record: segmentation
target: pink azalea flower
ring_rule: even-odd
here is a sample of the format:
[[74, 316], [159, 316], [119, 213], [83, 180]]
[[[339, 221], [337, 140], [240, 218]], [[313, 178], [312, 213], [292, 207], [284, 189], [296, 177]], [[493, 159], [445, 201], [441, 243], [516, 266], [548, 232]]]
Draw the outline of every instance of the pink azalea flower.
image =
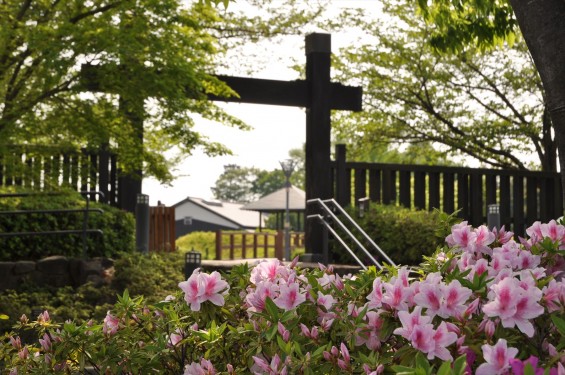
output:
[[368, 305], [369, 309], [376, 309], [381, 307], [382, 306], [382, 302], [383, 294], [381, 278], [379, 277], [378, 277], [374, 279], [373, 284], [373, 288], [372, 290], [366, 298], [369, 300]]
[[392, 332], [395, 334], [400, 335], [409, 341], [415, 326], [420, 325], [426, 324], [431, 322], [431, 317], [427, 316], [422, 316], [421, 313], [422, 308], [420, 306], [416, 306], [411, 314], [407, 311], [398, 311], [398, 317], [402, 325], [402, 328], [397, 328]]
[[39, 339], [39, 342], [41, 346], [45, 352], [50, 352], [52, 348], [52, 342], [50, 337], [46, 332], [43, 336], [43, 339]]
[[507, 242], [513, 237], [514, 233], [509, 231], [508, 232], [505, 230], [505, 226], [504, 225], [499, 229], [495, 228], [494, 227], [493, 232], [496, 236], [496, 240], [501, 244], [505, 244]]
[[[413, 347], [419, 350], [424, 353], [428, 353], [432, 352], [435, 348], [435, 343], [433, 338], [435, 333], [435, 331], [432, 324], [418, 324], [413, 327], [412, 333], [409, 338]], [[433, 359], [433, 356], [430, 358], [428, 359]]]
[[281, 264], [279, 260], [275, 259], [276, 260], [266, 260], [261, 262], [252, 269], [251, 273], [250, 280], [253, 284], [257, 284], [263, 281], [268, 281], [275, 282], [276, 279], [280, 278], [287, 279], [289, 273], [289, 269]]
[[168, 345], [172, 347], [178, 345], [178, 343], [182, 340], [184, 336], [183, 331], [179, 328], [177, 328], [169, 337], [168, 341]]
[[106, 334], [112, 335], [116, 333], [119, 328], [119, 319], [110, 314], [110, 311], [108, 311], [106, 317], [104, 318], [103, 325], [103, 333]]
[[433, 335], [433, 341], [434, 345], [433, 349], [428, 352], [428, 359], [433, 359], [435, 356], [445, 361], [449, 361], [453, 360], [453, 359], [450, 353], [446, 348], [448, 346], [456, 342], [457, 340], [457, 334], [454, 332], [450, 332], [446, 323], [442, 322], [435, 331]]
[[408, 310], [409, 304], [409, 299], [413, 296], [411, 288], [407, 287], [403, 285], [402, 279], [393, 280], [393, 278], [390, 283], [384, 283], [385, 293], [383, 294], [382, 303], [388, 305], [390, 308], [401, 311]]
[[440, 288], [442, 296], [442, 303], [438, 315], [444, 318], [447, 318], [451, 316], [459, 317], [466, 311], [467, 307], [464, 305], [473, 292], [470, 289], [462, 286], [458, 280], [454, 280], [449, 285], [441, 284]]
[[280, 286], [280, 292], [278, 296], [273, 301], [279, 308], [289, 310], [293, 309], [302, 303], [306, 300], [306, 295], [300, 292], [298, 283], [293, 283], [289, 284], [284, 284]]
[[482, 364], [477, 368], [476, 375], [498, 375], [505, 374], [510, 367], [510, 360], [516, 357], [518, 349], [514, 348], [508, 348], [507, 343], [505, 339], [499, 339], [497, 343], [493, 346], [486, 344], [482, 346], [483, 356], [486, 362]]
[[[272, 358], [270, 365], [264, 358], [257, 356], [252, 357], [254, 361], [255, 366], [251, 369], [255, 375], [262, 375], [266, 374], [273, 375], [286, 375], [288, 371], [286, 367], [282, 362], [278, 354], [274, 354], [276, 355]], [[279, 368], [282, 364], [282, 368], [280, 370]]]
[[199, 296], [199, 283], [198, 276], [200, 273], [199, 269], [196, 269], [190, 277], [185, 281], [179, 283], [178, 285], [181, 290], [183, 290], [185, 300], [190, 306], [193, 311], [199, 311], [201, 302]]
[[220, 274], [216, 271], [212, 272], [212, 274], [203, 273], [196, 269], [188, 280], [178, 284], [185, 294], [185, 300], [190, 307], [192, 311], [200, 311], [201, 303], [209, 301], [218, 306], [223, 306], [225, 302], [223, 294], [227, 293], [229, 287], [226, 281], [222, 280]]
[[318, 305], [324, 306], [324, 307], [328, 312], [336, 302], [335, 300], [331, 294], [325, 295], [319, 291], [318, 292], [318, 296], [317, 301], [316, 301]]
[[565, 226], [557, 224], [555, 220], [552, 220], [548, 223], [541, 225], [541, 232], [543, 237], [548, 237], [553, 241], [557, 241], [561, 242], [565, 236]]
[[544, 301], [550, 313], [561, 309], [564, 303], [565, 299], [565, 288], [563, 282], [558, 282], [553, 278], [548, 285], [542, 290], [543, 294], [542, 301]]
[[213, 375], [217, 373], [212, 363], [204, 358], [202, 358], [200, 363], [193, 362], [185, 367], [184, 375]]
[[477, 234], [472, 231], [470, 225], [467, 225], [467, 221], [464, 221], [458, 224], [457, 224], [452, 227], [452, 232], [446, 239], [446, 241], [450, 247], [458, 248], [465, 252], [474, 252], [474, 245], [476, 240]]
[[496, 235], [489, 230], [485, 225], [483, 225], [475, 229], [475, 251], [490, 255], [492, 251], [488, 245], [492, 244], [496, 240]]
[[540, 290], [532, 286], [528, 291], [519, 286], [519, 281], [512, 277], [507, 277], [491, 287], [489, 294], [491, 301], [483, 306], [483, 311], [487, 316], [500, 318], [503, 326], [509, 328], [516, 326], [525, 334], [531, 338], [534, 333], [534, 328], [530, 320], [542, 314], [545, 310], [537, 303], [541, 297]]
[[414, 297], [414, 302], [419, 306], [426, 308], [426, 314], [432, 318], [440, 312], [442, 296], [441, 290], [438, 284], [420, 283], [419, 292]]
[[256, 288], [249, 293], [245, 298], [250, 307], [248, 310], [253, 312], [260, 312], [264, 311], [266, 298], [269, 297], [273, 299], [278, 293], [279, 286], [269, 281], [263, 281], [258, 284]]
[[200, 273], [199, 278], [199, 286], [198, 291], [201, 302], [209, 301], [218, 306], [223, 306], [225, 302], [224, 298], [222, 294], [226, 294], [229, 287], [226, 281], [222, 280], [221, 276], [216, 270], [210, 274]]
[[525, 230], [527, 234], [530, 238], [531, 243], [534, 244], [540, 241], [541, 241], [544, 236], [542, 232], [541, 222], [540, 221], [536, 221], [530, 227]]
[[361, 345], [365, 344], [369, 350], [378, 350], [381, 346], [381, 341], [379, 337], [379, 334], [384, 324], [384, 320], [380, 316], [378, 312], [372, 311], [368, 311], [366, 314], [367, 322], [367, 326], [363, 329], [357, 331], [355, 336], [356, 340], [356, 345]]

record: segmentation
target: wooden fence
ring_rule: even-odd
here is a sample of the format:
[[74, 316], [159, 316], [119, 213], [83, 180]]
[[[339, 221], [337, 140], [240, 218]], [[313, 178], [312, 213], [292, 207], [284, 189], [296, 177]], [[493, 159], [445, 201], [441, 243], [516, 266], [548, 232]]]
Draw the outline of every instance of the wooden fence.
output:
[[155, 206], [150, 208], [149, 243], [149, 251], [158, 252], [168, 252], [177, 250], [175, 241], [176, 237], [175, 232], [175, 207]]
[[343, 206], [356, 204], [360, 198], [368, 197], [372, 202], [401, 205], [406, 207], [431, 210], [435, 208], [450, 213], [460, 209], [458, 216], [475, 226], [486, 223], [488, 204], [500, 204], [501, 223], [521, 236], [525, 233], [525, 228], [537, 220], [546, 221], [563, 216], [562, 188], [559, 173], [473, 168], [346, 162], [346, 151], [344, 145], [337, 145], [336, 150], [336, 159], [333, 163], [334, 197]]
[[47, 191], [62, 187], [66, 187], [78, 191], [101, 191], [104, 195], [104, 199], [97, 196], [89, 197], [93, 200], [98, 200], [115, 206], [120, 207], [117, 193], [118, 185], [117, 156], [106, 150], [96, 152], [85, 149], [79, 150], [71, 150], [63, 152], [57, 148], [41, 146], [6, 146], [0, 154], [0, 186], [16, 186], [35, 191]]
[[[221, 230], [216, 232], [216, 260], [229, 259], [265, 258], [274, 257], [280, 260], [283, 260], [284, 234], [282, 230], [275, 233], [269, 232], [226, 232]], [[291, 249], [298, 247], [304, 247], [304, 233], [292, 232], [290, 236]], [[224, 250], [228, 250], [228, 258], [223, 256]]]

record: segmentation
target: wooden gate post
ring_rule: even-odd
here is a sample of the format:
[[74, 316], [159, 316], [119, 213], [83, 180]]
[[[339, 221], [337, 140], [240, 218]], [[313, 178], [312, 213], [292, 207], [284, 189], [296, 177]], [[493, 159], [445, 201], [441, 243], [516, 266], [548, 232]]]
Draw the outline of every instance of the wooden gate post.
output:
[[[282, 261], [283, 259], [283, 251], [284, 235], [283, 231], [278, 230], [275, 239], [274, 249], [275, 251], [275, 256], [278, 260]], [[267, 237], [266, 240], [267, 242]]]

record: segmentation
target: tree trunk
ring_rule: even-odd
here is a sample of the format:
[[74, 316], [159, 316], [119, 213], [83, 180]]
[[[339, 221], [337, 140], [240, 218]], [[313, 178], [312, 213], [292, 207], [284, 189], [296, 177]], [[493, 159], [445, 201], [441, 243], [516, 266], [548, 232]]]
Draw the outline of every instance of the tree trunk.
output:
[[542, 81], [546, 95], [547, 105], [554, 128], [561, 170], [562, 192], [562, 198], [565, 203], [565, 0], [510, 0], [519, 25]]

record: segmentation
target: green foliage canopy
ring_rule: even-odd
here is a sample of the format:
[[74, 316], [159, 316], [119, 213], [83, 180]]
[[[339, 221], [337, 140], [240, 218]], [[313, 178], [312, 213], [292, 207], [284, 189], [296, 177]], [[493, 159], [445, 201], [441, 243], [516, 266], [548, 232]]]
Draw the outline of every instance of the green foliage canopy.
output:
[[[483, 54], [471, 48], [457, 54], [439, 55], [429, 43], [433, 30], [406, 10], [406, 5], [385, 2], [384, 10], [388, 15], [386, 23], [372, 19], [364, 20], [355, 14], [344, 21], [360, 25], [370, 36], [369, 40], [343, 51], [336, 65], [342, 80], [346, 79], [361, 83], [364, 89], [364, 112], [351, 114], [339, 114], [336, 126], [338, 137], [351, 140], [356, 139], [351, 148], [359, 157], [367, 159], [368, 153], [390, 143], [420, 145], [419, 152], [432, 155], [434, 151], [430, 144], [440, 145], [451, 155], [466, 157], [470, 156], [484, 164], [504, 168], [556, 170], [556, 147], [551, 130], [551, 122], [547, 113], [539, 76], [530, 59], [525, 43], [520, 37], [512, 48], [508, 46]], [[518, 153], [531, 157], [534, 162], [530, 166]], [[435, 157], [433, 162], [441, 162], [441, 158]]]

